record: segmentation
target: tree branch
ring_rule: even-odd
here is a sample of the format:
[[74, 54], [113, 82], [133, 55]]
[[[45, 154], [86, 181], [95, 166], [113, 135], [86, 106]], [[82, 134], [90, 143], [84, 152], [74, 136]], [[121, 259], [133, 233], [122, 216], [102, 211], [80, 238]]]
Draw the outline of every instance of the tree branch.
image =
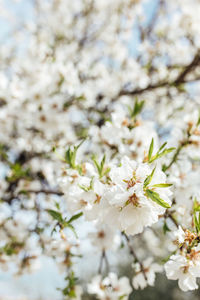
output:
[[135, 261], [139, 263], [142, 274], [143, 273], [145, 280], [147, 280], [147, 275], [146, 277], [145, 269], [142, 263], [138, 258], [131, 244], [130, 239], [124, 232], [122, 234], [125, 238], [127, 242], [127, 244], [129, 248], [130, 254], [134, 257]]
[[[143, 88], [138, 88], [131, 90], [121, 89], [116, 98], [117, 98], [124, 95], [128, 95], [132, 96], [141, 94], [147, 91], [149, 91], [160, 88], [166, 87], [170, 87], [174, 86], [174, 87], [178, 88], [180, 84], [188, 83], [198, 81], [200, 80], [200, 78], [199, 76], [193, 79], [188, 80], [187, 81], [186, 76], [200, 64], [200, 55], [199, 50], [197, 53], [190, 64], [186, 66], [185, 66], [184, 70], [180, 72], [180, 73], [175, 80], [170, 82], [171, 81], [166, 80], [158, 82], [153, 84], [149, 84], [147, 87]], [[112, 99], [115, 100], [117, 99]]]

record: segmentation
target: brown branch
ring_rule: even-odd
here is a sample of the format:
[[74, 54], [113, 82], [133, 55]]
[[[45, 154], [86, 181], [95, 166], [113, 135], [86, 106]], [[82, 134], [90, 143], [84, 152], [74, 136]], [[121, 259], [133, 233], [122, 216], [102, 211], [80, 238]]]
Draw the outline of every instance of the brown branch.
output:
[[118, 97], [125, 95], [132, 95], [132, 96], [141, 94], [147, 91], [149, 91], [159, 88], [168, 86], [171, 84], [167, 81], [162, 81], [164, 82], [159, 82], [155, 84], [149, 84], [147, 87], [143, 88], [137, 88], [131, 91], [123, 89], [119, 92]]
[[117, 96], [113, 101], [117, 98], [121, 96], [128, 95], [133, 96], [142, 94], [145, 92], [160, 88], [167, 87], [172, 87], [172, 86], [178, 89], [180, 84], [189, 83], [197, 81], [199, 81], [200, 79], [199, 75], [198, 77], [189, 80], [183, 79], [182, 82], [176, 83], [176, 80], [172, 82], [166, 81], [159, 82], [154, 84], [149, 84], [147, 87], [143, 88], [137, 88], [133, 90], [128, 90], [122, 89]]
[[[29, 193], [39, 194], [42, 193], [48, 195], [53, 195], [62, 196], [65, 194], [60, 191], [52, 190], [41, 189], [39, 190], [25, 190], [24, 192], [28, 194]], [[24, 193], [20, 192], [17, 194], [13, 193], [15, 192], [13, 190], [10, 194], [3, 197], [2, 196], [2, 200], [8, 203], [8, 204], [12, 204], [12, 202], [14, 199], [18, 199], [19, 201], [19, 196], [23, 194]]]
[[180, 84], [184, 82], [185, 78], [187, 75], [189, 73], [200, 64], [200, 55], [199, 51], [198, 51], [189, 65], [185, 67], [183, 71], [181, 72], [177, 78], [174, 83], [175, 85]]
[[100, 263], [98, 271], [99, 274], [102, 274], [103, 264], [104, 260], [105, 262], [107, 270], [109, 270], [109, 265], [105, 250], [104, 248], [102, 251], [102, 252], [100, 260]]
[[[63, 196], [64, 194], [63, 192], [54, 190], [41, 189], [39, 190], [33, 190], [29, 189], [31, 190], [25, 190], [26, 193], [33, 193], [38, 194], [43, 193], [49, 195], [47, 194], [52, 194], [60, 196]], [[18, 196], [20, 194], [19, 192]]]
[[128, 95], [132, 96], [141, 94], [145, 92], [154, 90], [155, 89], [166, 87], [175, 87], [178, 89], [181, 84], [193, 82], [198, 81], [200, 80], [200, 77], [198, 76], [195, 78], [187, 80], [186, 77], [186, 76], [200, 64], [200, 55], [199, 50], [197, 53], [190, 64], [186, 66], [185, 66], [184, 70], [180, 72], [180, 73], [174, 81], [168, 81], [167, 79], [163, 81], [158, 82], [153, 84], [149, 84], [147, 87], [143, 88], [138, 88], [131, 90], [121, 89], [118, 94], [116, 98], [112, 100], [114, 101], [119, 97], [124, 95]]
[[123, 232], [122, 235], [126, 238], [127, 244], [129, 248], [130, 254], [134, 257], [135, 261], [139, 263], [142, 274], [143, 273], [145, 280], [147, 280], [147, 275], [146, 277], [145, 269], [142, 263], [138, 258], [131, 244], [130, 238]]
[[171, 220], [178, 229], [179, 225], [177, 221], [176, 220], [173, 215], [173, 211], [169, 211], [167, 210], [164, 215], [165, 220], [167, 218], [171, 219]]

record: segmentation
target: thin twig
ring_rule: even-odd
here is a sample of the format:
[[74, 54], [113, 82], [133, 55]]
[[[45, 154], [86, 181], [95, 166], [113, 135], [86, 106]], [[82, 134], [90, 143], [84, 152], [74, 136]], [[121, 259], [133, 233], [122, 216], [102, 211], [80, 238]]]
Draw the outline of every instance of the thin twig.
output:
[[122, 233], [125, 238], [126, 238], [128, 247], [129, 247], [130, 254], [134, 257], [135, 261], [139, 263], [140, 267], [141, 270], [144, 276], [145, 280], [147, 280], [147, 275], [146, 277], [145, 269], [142, 262], [139, 260], [131, 244], [130, 238], [123, 232], [124, 233]]
[[[63, 196], [64, 194], [63, 192], [55, 190], [51, 190], [43, 189], [37, 190], [33, 190], [29, 189], [31, 190], [25, 190], [25, 193], [33, 193], [37, 194], [41, 193], [48, 194], [52, 194], [60, 196]], [[18, 196], [20, 194], [19, 192]]]
[[102, 274], [103, 264], [103, 262], [105, 258], [105, 250], [102, 250], [101, 257], [100, 258], [100, 262], [98, 272], [100, 274]]

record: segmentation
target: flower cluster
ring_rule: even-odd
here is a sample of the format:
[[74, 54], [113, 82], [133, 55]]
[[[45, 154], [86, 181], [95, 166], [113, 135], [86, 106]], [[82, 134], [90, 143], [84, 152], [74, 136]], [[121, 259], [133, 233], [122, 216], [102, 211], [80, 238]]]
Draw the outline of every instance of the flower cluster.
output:
[[88, 292], [91, 294], [95, 294], [99, 300], [104, 300], [108, 299], [113, 300], [124, 299], [124, 300], [128, 299], [128, 297], [132, 290], [129, 281], [127, 277], [122, 277], [118, 279], [117, 275], [114, 273], [109, 273], [107, 277], [104, 278], [100, 275], [95, 276], [92, 280], [90, 284], [88, 284]]
[[113, 162], [109, 162], [109, 167], [104, 165], [105, 161], [105, 156], [99, 165], [95, 159], [94, 162], [97, 170], [89, 163], [84, 164], [84, 171], [85, 175], [80, 175], [77, 171], [67, 174], [66, 178], [61, 179], [61, 186], [66, 198], [68, 207], [72, 211], [81, 209], [89, 220], [96, 220], [101, 223], [105, 223], [111, 227], [127, 233], [133, 235], [141, 233], [146, 226], [150, 226], [158, 221], [159, 216], [164, 214], [165, 210], [170, 207], [171, 202], [170, 197], [171, 196], [170, 185], [166, 183], [166, 176], [163, 171], [155, 166], [153, 170], [147, 163], [137, 163], [126, 156], [121, 159], [120, 166]]

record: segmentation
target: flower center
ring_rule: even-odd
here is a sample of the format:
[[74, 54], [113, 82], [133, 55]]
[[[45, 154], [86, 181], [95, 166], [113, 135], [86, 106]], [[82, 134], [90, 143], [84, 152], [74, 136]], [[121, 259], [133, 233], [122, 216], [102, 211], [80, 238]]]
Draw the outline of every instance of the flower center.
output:
[[99, 233], [98, 231], [98, 238], [103, 239], [105, 236], [105, 232], [104, 231], [100, 231]]
[[137, 196], [135, 193], [129, 197], [127, 203], [128, 204], [132, 204], [132, 205], [137, 207], [139, 204], [139, 197], [137, 197]]

